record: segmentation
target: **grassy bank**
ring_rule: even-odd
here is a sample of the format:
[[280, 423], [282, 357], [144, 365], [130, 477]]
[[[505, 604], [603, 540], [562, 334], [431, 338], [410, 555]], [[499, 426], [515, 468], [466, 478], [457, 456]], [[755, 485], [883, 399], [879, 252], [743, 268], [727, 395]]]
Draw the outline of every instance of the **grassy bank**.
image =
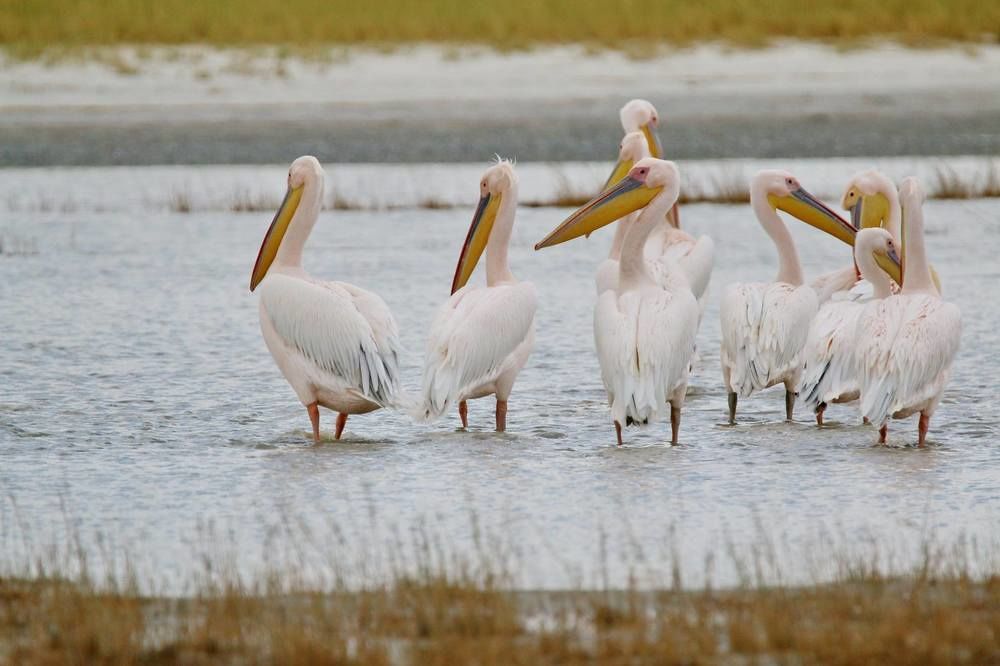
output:
[[399, 578], [384, 587], [357, 591], [278, 591], [232, 584], [204, 588], [193, 599], [146, 598], [129, 588], [102, 592], [88, 583], [53, 579], [0, 579], [0, 662], [24, 664], [224, 663], [229, 664], [425, 664], [758, 663], [809, 663], [986, 664], [1000, 660], [1000, 576], [975, 581], [959, 574], [939, 575], [924, 569], [895, 579], [871, 572], [824, 585], [801, 588], [749, 588], [727, 591], [633, 591], [517, 593], [504, 589], [494, 577], [432, 573]]
[[668, 0], [661, 2], [599, 2], [595, 0], [512, 0], [501, 3], [478, 3], [454, 0], [427, 0], [416, 5], [398, 0], [375, 0], [358, 4], [341, 0], [215, 0], [211, 2], [110, 0], [4, 0], [0, 2], [0, 43], [13, 50], [41, 50], [48, 47], [133, 44], [180, 44], [203, 43], [224, 46], [283, 44], [293, 46], [362, 44], [381, 46], [413, 42], [491, 45], [500, 48], [518, 48], [541, 44], [580, 43], [630, 49], [636, 42], [678, 45], [717, 40], [743, 45], [758, 45], [775, 38], [833, 41], [848, 44], [861, 40], [887, 38], [914, 45], [928, 45], [943, 41], [995, 41], [1000, 35], [1000, 3], [975, 0], [888, 0], [876, 4], [865, 0], [817, 0], [805, 10], [797, 0], [770, 0], [766, 4], [744, 0], [707, 0], [697, 3]]

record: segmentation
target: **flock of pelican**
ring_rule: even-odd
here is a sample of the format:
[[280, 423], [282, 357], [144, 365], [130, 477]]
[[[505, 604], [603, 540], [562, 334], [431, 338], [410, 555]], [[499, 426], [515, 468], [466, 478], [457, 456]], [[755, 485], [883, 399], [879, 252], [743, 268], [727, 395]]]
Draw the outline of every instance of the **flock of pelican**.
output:
[[[736, 423], [737, 401], [776, 384], [784, 385], [786, 417], [791, 421], [796, 400], [812, 410], [820, 426], [828, 403], [858, 401], [862, 418], [879, 429], [879, 443], [886, 442], [888, 420], [919, 414], [918, 444], [924, 446], [931, 417], [941, 399], [961, 335], [959, 308], [942, 300], [939, 279], [927, 259], [923, 226], [924, 193], [916, 179], [906, 178], [899, 188], [876, 170], [857, 174], [847, 184], [842, 201], [850, 222], [809, 193], [790, 172], [765, 169], [750, 180], [750, 207], [777, 250], [777, 274], [772, 282], [730, 284], [724, 291], [720, 308], [722, 378], [728, 397], [730, 423]], [[400, 381], [398, 326], [383, 299], [352, 284], [316, 280], [302, 269], [302, 249], [320, 213], [325, 175], [317, 159], [305, 155], [290, 165], [285, 196], [265, 236], [251, 275], [250, 290], [259, 292], [260, 325], [268, 349], [310, 416], [314, 440], [320, 441], [320, 406], [338, 413], [335, 437], [340, 438], [348, 416], [386, 408], [407, 409], [423, 420], [438, 418], [457, 405], [463, 428], [468, 426], [467, 400], [495, 395], [495, 430], [505, 431], [508, 397], [534, 346], [535, 286], [515, 278], [508, 263], [508, 248], [517, 208], [518, 179], [512, 164], [502, 160], [487, 170], [479, 183], [480, 198], [457, 262], [449, 298], [441, 305], [430, 328], [420, 398], [405, 398]], [[622, 427], [650, 424], [670, 416], [672, 444], [678, 443], [681, 415], [713, 265], [714, 243], [707, 235], [697, 239], [679, 227], [679, 167], [665, 159], [656, 132], [660, 117], [646, 100], [631, 100], [619, 113], [624, 133], [616, 165], [601, 192], [569, 216], [534, 247], [538, 250], [575, 239], [616, 223], [609, 257], [597, 266], [594, 340], [618, 445], [622, 444]], [[807, 282], [791, 235], [779, 210], [853, 247], [854, 262]], [[486, 286], [468, 283], [484, 252]]]

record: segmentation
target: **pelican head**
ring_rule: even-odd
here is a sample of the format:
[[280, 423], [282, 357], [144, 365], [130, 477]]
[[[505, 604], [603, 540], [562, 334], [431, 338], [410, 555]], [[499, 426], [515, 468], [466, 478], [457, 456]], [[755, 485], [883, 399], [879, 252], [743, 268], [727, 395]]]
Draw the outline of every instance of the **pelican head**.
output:
[[852, 222], [857, 229], [879, 227], [884, 225], [889, 219], [890, 201], [896, 198], [896, 188], [892, 181], [878, 171], [872, 169], [854, 175], [849, 182], [843, 195], [841, 205], [843, 209], [851, 213]]
[[480, 199], [462, 249], [456, 268], [451, 289], [452, 295], [467, 283], [487, 245], [504, 195], [517, 185], [518, 180], [512, 163], [506, 160], [500, 160], [497, 164], [487, 169], [479, 183]]
[[627, 133], [641, 131], [647, 140], [650, 156], [663, 159], [663, 150], [655, 130], [659, 124], [659, 116], [656, 109], [649, 101], [641, 99], [633, 99], [624, 105], [620, 111], [620, 119], [623, 130]]
[[582, 206], [535, 246], [536, 250], [561, 243], [592, 232], [646, 206], [662, 192], [672, 201], [676, 201], [680, 185], [679, 171], [673, 162], [647, 157], [637, 162], [621, 181]]
[[[875, 227], [869, 227], [859, 231], [855, 245], [855, 252], [857, 257], [869, 252], [878, 264], [891, 276], [895, 273], [899, 274], [901, 270], [901, 262], [900, 255], [895, 241], [890, 233], [884, 229]], [[888, 266], [893, 266], [895, 270], [887, 270]]]
[[601, 190], [606, 190], [624, 178], [629, 172], [635, 163], [646, 157], [650, 156], [647, 140], [644, 134], [640, 131], [633, 131], [626, 134], [620, 143], [618, 160], [611, 175]]
[[266, 275], [274, 260], [302, 199], [303, 191], [307, 185], [322, 184], [324, 180], [324, 171], [318, 160], [312, 156], [303, 156], [296, 159], [289, 168], [286, 193], [265, 236], [251, 275], [250, 288], [251, 293]]
[[926, 192], [920, 184], [917, 178], [911, 176], [904, 179], [900, 185], [899, 190], [899, 195], [901, 202], [905, 203], [909, 207], [918, 207], [923, 205], [926, 200]]
[[824, 204], [802, 187], [797, 178], [789, 172], [781, 170], [764, 170], [757, 173], [751, 181], [751, 200], [761, 195], [766, 195], [767, 202], [773, 209], [785, 211], [800, 220], [825, 232], [853, 246], [856, 230], [854, 226]]

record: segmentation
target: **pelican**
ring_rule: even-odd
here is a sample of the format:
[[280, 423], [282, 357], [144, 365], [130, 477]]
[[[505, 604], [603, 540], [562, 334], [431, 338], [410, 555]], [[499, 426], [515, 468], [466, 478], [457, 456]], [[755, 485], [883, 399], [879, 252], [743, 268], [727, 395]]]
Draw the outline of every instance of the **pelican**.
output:
[[[505, 432], [508, 399], [517, 376], [526, 363], [534, 344], [534, 317], [537, 306], [537, 295], [533, 284], [516, 280], [508, 265], [508, 248], [517, 207], [518, 181], [512, 163], [501, 161], [486, 171], [480, 183], [480, 200], [461, 251], [451, 287], [451, 296], [440, 308], [431, 327], [424, 368], [422, 416], [426, 419], [438, 418], [456, 401], [463, 427], [468, 427], [467, 400], [492, 395], [496, 395], [495, 430]], [[471, 286], [467, 284], [484, 250], [486, 254], [486, 287]]]
[[[673, 267], [680, 268], [687, 277], [692, 291], [701, 305], [704, 301], [713, 265], [714, 244], [710, 237], [704, 235], [697, 239], [684, 231], [672, 226], [668, 216], [651, 230], [643, 250], [648, 271], [655, 281], [664, 285]], [[639, 215], [638, 211], [620, 218], [615, 226], [615, 232], [609, 256], [598, 267], [596, 281], [598, 295], [609, 289], [617, 288], [619, 264], [623, 243], [633, 223]], [[640, 132], [632, 132], [625, 135], [620, 145], [619, 160], [612, 178], [616, 185], [635, 164], [649, 155], [647, 138]]]
[[[899, 189], [903, 223], [903, 284], [899, 294], [868, 303], [859, 317], [856, 334], [855, 362], [861, 390], [861, 413], [880, 430], [879, 443], [885, 443], [889, 418], [901, 419], [919, 413], [918, 446], [925, 446], [930, 419], [940, 400], [949, 377], [951, 365], [958, 349], [961, 330], [961, 314], [958, 307], [941, 299], [933, 278], [926, 254], [922, 205], [926, 196], [915, 178], [906, 178]], [[869, 281], [880, 279], [873, 266], [865, 276]]]
[[[844, 269], [830, 274], [837, 278], [820, 286], [814, 281], [813, 286], [819, 296], [821, 306], [811, 325], [809, 335], [803, 353], [802, 375], [797, 388], [801, 401], [814, 412], [817, 424], [822, 425], [827, 404], [850, 402], [858, 398], [859, 390], [853, 370], [854, 335], [857, 319], [864, 303], [874, 298], [885, 298], [888, 294], [859, 279], [856, 260]], [[849, 182], [842, 198], [842, 207], [851, 213], [852, 223], [857, 228], [884, 228], [895, 246], [899, 244], [901, 212], [896, 187], [886, 176], [874, 170], [857, 173]], [[887, 268], [897, 284], [901, 279], [899, 263]], [[855, 240], [855, 257], [859, 250]], [[867, 247], [863, 253], [868, 256]]]
[[320, 213], [324, 189], [324, 171], [316, 158], [304, 155], [293, 162], [288, 173], [286, 194], [265, 236], [251, 275], [250, 290], [259, 292], [259, 317], [264, 340], [278, 367], [308, 411], [315, 442], [320, 442], [319, 406], [338, 412], [335, 438], [340, 439], [349, 414], [364, 414], [396, 403], [399, 391], [398, 355], [400, 350], [397, 325], [384, 301], [375, 294], [343, 282], [324, 282], [311, 277], [302, 268], [302, 249]]
[[728, 391], [729, 421], [734, 424], [738, 397], [749, 397], [756, 391], [781, 383], [786, 389], [786, 419], [792, 420], [796, 386], [799, 380], [801, 352], [806, 340], [810, 324], [817, 311], [818, 299], [812, 287], [805, 284], [796, 248], [786, 226], [777, 213], [777, 208], [850, 244], [854, 238], [854, 227], [807, 192], [793, 175], [785, 171], [767, 170], [758, 173], [751, 181], [751, 206], [764, 230], [772, 238], [778, 253], [779, 271], [772, 283], [736, 283], [726, 287], [721, 304], [721, 359], [724, 383]]
[[[656, 131], [659, 125], [659, 115], [654, 105], [649, 101], [642, 99], [632, 99], [623, 106], [619, 112], [620, 123], [625, 134], [636, 132], [641, 132], [646, 140], [649, 156], [660, 159], [664, 159], [664, 152], [659, 138]], [[607, 189], [619, 181], [629, 172], [631, 165], [619, 159], [603, 189]], [[679, 207], [676, 202], [667, 214], [667, 218], [675, 228], [679, 228]]]
[[594, 333], [603, 382], [607, 392], [618, 444], [622, 446], [622, 425], [646, 425], [660, 418], [670, 403], [671, 443], [677, 444], [681, 414], [700, 315], [699, 307], [683, 272], [676, 268], [669, 270], [666, 280], [658, 282], [650, 272], [643, 253], [647, 239], [676, 201], [679, 193], [679, 173], [674, 163], [653, 158], [644, 158], [635, 164], [623, 180], [580, 208], [536, 246], [536, 250], [584, 235], [623, 216], [642, 209], [623, 240], [616, 287], [600, 294], [594, 316]]
[[896, 240], [887, 229], [868, 227], [860, 230], [855, 241], [855, 261], [872, 288], [871, 294], [863, 300], [845, 299], [831, 301], [821, 307], [811, 326], [808, 339], [803, 354], [805, 358], [798, 390], [803, 403], [814, 410], [818, 426], [823, 424], [823, 414], [828, 403], [853, 401], [859, 397], [860, 391], [854, 365], [855, 336], [857, 332], [857, 322], [868, 302], [890, 297], [894, 282], [878, 262], [890, 261], [893, 267], [891, 271], [898, 278], [901, 269]]

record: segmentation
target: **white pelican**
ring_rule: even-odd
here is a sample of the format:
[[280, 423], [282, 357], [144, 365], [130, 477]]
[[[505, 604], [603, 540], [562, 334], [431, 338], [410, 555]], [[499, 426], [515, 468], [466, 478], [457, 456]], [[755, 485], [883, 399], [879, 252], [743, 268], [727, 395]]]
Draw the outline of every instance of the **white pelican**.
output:
[[[812, 323], [806, 345], [803, 352], [804, 360], [801, 379], [798, 388], [801, 401], [815, 412], [817, 424], [822, 425], [825, 408], [830, 403], [849, 402], [859, 398], [860, 388], [855, 372], [854, 355], [858, 320], [869, 301], [887, 298], [892, 293], [890, 273], [898, 280], [901, 268], [896, 242], [886, 229], [875, 227], [860, 230], [855, 241], [855, 260], [863, 275], [869, 280], [872, 292], [862, 300], [846, 298], [831, 301], [822, 306]], [[886, 260], [892, 265], [889, 274], [879, 267], [879, 261], [884, 267]]]
[[[648, 150], [648, 156], [664, 159], [664, 152], [661, 143], [656, 131], [659, 125], [659, 114], [652, 103], [643, 99], [632, 99], [623, 106], [619, 112], [620, 123], [625, 134], [636, 132], [641, 132], [646, 139]], [[619, 160], [603, 189], [605, 190], [619, 181], [628, 173], [631, 166]], [[676, 202], [667, 214], [667, 218], [673, 227], [679, 228], [679, 206]]]
[[674, 268], [662, 283], [655, 280], [644, 257], [644, 249], [648, 236], [662, 221], [665, 214], [676, 201], [679, 191], [679, 173], [674, 163], [652, 158], [646, 158], [636, 163], [626, 178], [579, 209], [536, 246], [536, 250], [583, 235], [641, 208], [641, 212], [624, 238], [616, 288], [600, 295], [594, 314], [594, 333], [603, 382], [607, 391], [618, 444], [622, 444], [622, 425], [644, 425], [659, 418], [670, 403], [671, 443], [677, 444], [681, 414], [700, 315], [699, 307], [682, 271]]
[[[816, 280], [812, 285], [817, 292], [821, 305], [812, 323], [803, 354], [802, 374], [797, 390], [801, 401], [815, 413], [817, 424], [821, 426], [827, 404], [850, 402], [858, 398], [859, 388], [853, 373], [854, 332], [857, 319], [864, 303], [873, 298], [883, 298], [889, 294], [873, 289], [871, 284], [861, 281], [856, 261], [841, 270], [826, 275], [836, 277], [819, 287]], [[853, 226], [859, 229], [884, 227], [896, 247], [899, 243], [901, 213], [896, 187], [887, 177], [874, 170], [857, 173], [849, 182], [842, 198], [842, 206], [851, 213]], [[888, 266], [880, 259], [897, 283], [901, 281], [900, 265]], [[859, 251], [855, 240], [855, 255]], [[870, 254], [866, 247], [864, 255]]]
[[[695, 296], [702, 304], [709, 282], [714, 260], [714, 244], [710, 237], [704, 235], [697, 239], [672, 225], [668, 216], [651, 230], [645, 245], [644, 252], [648, 271], [655, 281], [664, 285], [673, 266], [677, 266], [685, 273]], [[598, 295], [609, 289], [617, 288], [618, 265], [624, 240], [631, 226], [640, 213], [635, 212], [618, 220], [609, 256], [598, 267], [596, 281]], [[648, 141], [642, 132], [632, 132], [624, 136], [620, 146], [619, 159], [611, 179], [613, 185], [619, 182], [637, 162], [649, 156]]]
[[320, 213], [324, 189], [324, 171], [315, 157], [306, 156], [295, 159], [289, 170], [287, 192], [265, 236], [251, 276], [250, 289], [260, 294], [259, 316], [264, 340], [282, 373], [308, 411], [315, 441], [319, 443], [319, 406], [338, 412], [335, 438], [340, 439], [348, 414], [363, 414], [395, 403], [399, 389], [398, 355], [399, 349], [397, 325], [384, 301], [375, 294], [343, 282], [324, 282], [311, 277], [302, 268], [302, 249]]
[[[949, 377], [951, 365], [958, 349], [961, 330], [961, 314], [958, 307], [941, 299], [933, 280], [925, 249], [922, 205], [926, 196], [915, 179], [906, 178], [899, 189], [903, 215], [903, 284], [900, 294], [869, 303], [859, 317], [856, 338], [855, 362], [861, 389], [861, 414], [880, 430], [879, 443], [885, 443], [889, 418], [902, 419], [919, 412], [918, 446], [925, 444], [930, 419], [940, 400]], [[869, 280], [877, 278], [866, 274]]]
[[[424, 368], [422, 417], [429, 419], [438, 417], [457, 401], [463, 427], [468, 427], [466, 400], [496, 394], [496, 431], [504, 432], [506, 427], [507, 402], [516, 378], [528, 359], [534, 344], [534, 316], [538, 303], [534, 284], [518, 281], [511, 272], [508, 263], [508, 249], [517, 205], [518, 181], [512, 163], [501, 161], [485, 172], [480, 184], [480, 199], [458, 261], [449, 298], [440, 308], [431, 327]], [[468, 282], [485, 248], [486, 256], [486, 287], [468, 286]]]
[[785, 171], [764, 170], [751, 180], [751, 205], [760, 223], [778, 250], [779, 270], [773, 283], [737, 283], [726, 287], [721, 304], [721, 359], [724, 383], [728, 393], [730, 423], [734, 423], [738, 396], [747, 397], [759, 390], [781, 383], [786, 387], [786, 418], [791, 421], [800, 369], [800, 356], [807, 337], [810, 323], [818, 308], [818, 300], [814, 290], [804, 282], [801, 266], [792, 237], [777, 213], [780, 208], [801, 220], [849, 243], [853, 243], [854, 227], [807, 192], [793, 175]]

